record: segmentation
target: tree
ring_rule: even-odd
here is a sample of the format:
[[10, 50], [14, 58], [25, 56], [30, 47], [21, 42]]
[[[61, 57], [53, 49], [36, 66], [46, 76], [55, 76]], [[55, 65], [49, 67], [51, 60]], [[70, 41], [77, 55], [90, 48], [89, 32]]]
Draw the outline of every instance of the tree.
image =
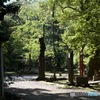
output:
[[[19, 42], [22, 38], [23, 41], [21, 41], [24, 45], [23, 49], [26, 49], [27, 51], [28, 52], [23, 52], [23, 55], [25, 55], [25, 58], [28, 59], [28, 53], [29, 55], [29, 59], [30, 57], [29, 61], [30, 60], [38, 59], [39, 56], [40, 65], [39, 63], [39, 75], [38, 79], [44, 80], [45, 78], [45, 74], [40, 74], [43, 73], [44, 73], [45, 69], [45, 67], [43, 63], [45, 63], [44, 58], [44, 53], [45, 51], [44, 44], [42, 48], [43, 41], [41, 41], [42, 39], [40, 38], [44, 38], [43, 35], [44, 33], [45, 35], [44, 30], [43, 26], [44, 22], [44, 21], [41, 16], [42, 15], [41, 11], [43, 10], [40, 11], [39, 3], [34, 1], [32, 3], [28, 2], [27, 2], [22, 6], [20, 11], [19, 14], [19, 19], [20, 17], [23, 21], [23, 22], [19, 24], [20, 25], [14, 27], [15, 29], [14, 34], [17, 36], [12, 38], [15, 38], [16, 41], [16, 38]], [[30, 66], [31, 68], [33, 67], [31, 66]], [[34, 9], [32, 8], [35, 7]], [[39, 44], [40, 41], [40, 45]], [[38, 47], [40, 46], [40, 48]], [[41, 69], [42, 67], [42, 71]], [[40, 50], [40, 53], [39, 51]]]
[[[42, 9], [46, 7], [48, 9], [47, 13], [47, 15], [49, 11], [49, 15], [48, 15], [45, 17], [49, 19], [46, 20], [46, 26], [45, 24], [46, 28], [46, 32], [45, 37], [46, 39], [45, 40], [47, 45], [46, 54], [47, 57], [51, 56], [54, 60], [52, 61], [54, 61], [54, 65], [53, 66], [57, 67], [58, 65], [60, 69], [61, 65], [60, 67], [60, 60], [58, 56], [60, 56], [60, 54], [62, 51], [61, 49], [60, 51], [61, 36], [62, 32], [63, 34], [63, 29], [60, 27], [58, 19], [57, 19], [59, 15], [58, 14], [59, 9], [55, 2], [54, 2], [51, 0], [47, 0], [46, 3], [45, 1], [43, 6], [45, 7], [42, 7]], [[47, 51], [49, 53], [47, 56]], [[49, 52], [52, 51], [51, 53]], [[49, 46], [49, 50], [48, 48]], [[50, 50], [51, 49], [53, 50]]]
[[[100, 47], [98, 40], [96, 36], [100, 37], [100, 36], [97, 31], [98, 31], [98, 28], [95, 27], [98, 27], [99, 22], [98, 20], [100, 16], [99, 17], [98, 11], [100, 11], [99, 6], [99, 1], [97, 0], [98, 1], [92, 0], [93, 1], [87, 0], [89, 1], [85, 0], [79, 0], [81, 1], [73, 0], [75, 1], [71, 0], [65, 0], [67, 1], [63, 0], [59, 1], [55, 0], [49, 0], [54, 3], [55, 1], [57, 6], [58, 4], [58, 7], [60, 7], [62, 12], [59, 14], [58, 12], [59, 17], [57, 17], [59, 22], [61, 23], [59, 24], [63, 26], [65, 30], [64, 29], [64, 34], [62, 34], [62, 37], [63, 43], [67, 45], [67, 47], [71, 46], [71, 49], [75, 50], [76, 48], [77, 52], [79, 52], [81, 47], [83, 52], [85, 51], [87, 54], [88, 51], [87, 50], [86, 52], [87, 48], [91, 48], [88, 50], [94, 51], [99, 48], [100, 48]], [[83, 75], [83, 61], [82, 59], [79, 66], [82, 66], [80, 69], [81, 73], [81, 75]], [[92, 55], [93, 54], [88, 55], [91, 57]], [[79, 56], [82, 57], [83, 60], [83, 57], [84, 56]], [[97, 39], [97, 41], [94, 40]], [[95, 41], [94, 43], [92, 42]], [[96, 4], [96, 8], [95, 6]], [[66, 23], [65, 21], [66, 19]], [[97, 45], [98, 43], [98, 47]]]
[[[71, 12], [72, 17], [71, 17], [69, 17], [74, 19], [70, 19], [69, 22], [70, 24], [67, 30], [65, 31], [67, 31], [66, 34], [68, 37], [67, 38], [68, 41], [70, 41], [70, 45], [73, 44], [71, 45], [75, 47], [75, 42], [77, 47], [78, 48], [85, 44], [86, 45], [90, 44], [90, 45], [94, 43], [91, 43], [91, 40], [94, 40], [93, 37], [96, 38], [95, 36], [97, 36], [95, 35], [99, 33], [95, 32], [97, 30], [94, 30], [95, 25], [98, 25], [98, 21], [95, 20], [98, 19], [98, 12], [99, 8], [98, 9], [99, 4], [98, 1], [87, 1], [89, 2], [82, 0], [80, 1], [72, 1], [68, 2], [71, 4], [69, 5], [67, 4], [64, 8], [66, 9], [63, 9], [64, 11], [65, 18], [66, 16], [68, 19], [69, 15], [67, 15], [69, 14], [65, 15], [67, 11], [68, 12], [67, 10], [71, 11], [72, 9], [73, 13]], [[75, 9], [75, 5], [76, 5], [79, 4], [76, 8]], [[89, 6], [87, 5], [91, 5], [91, 7]], [[96, 7], [93, 5], [97, 5]], [[73, 18], [75, 16], [77, 17]], [[91, 18], [90, 16], [91, 13]], [[72, 35], [70, 36], [67, 35]], [[97, 15], [95, 15], [96, 13]], [[70, 15], [70, 12], [69, 13]], [[81, 40], [83, 41], [80, 41]]]
[[[98, 21], [99, 17], [99, 13], [98, 11], [100, 10], [99, 7], [99, 1], [91, 0], [93, 1], [88, 0], [90, 1], [82, 0], [78, 1], [68, 0], [66, 2], [63, 0], [59, 2], [57, 2], [57, 3], [60, 8], [61, 8], [62, 12], [59, 16], [62, 16], [58, 19], [63, 19], [59, 21], [62, 23], [63, 27], [66, 27], [64, 28], [65, 30], [63, 35], [62, 33], [62, 38], [64, 42], [65, 43], [70, 46], [75, 50], [76, 48], [79, 51], [80, 48], [84, 46], [84, 50], [87, 54], [88, 50], [87, 51], [86, 50], [87, 48], [91, 48], [89, 50], [94, 51], [97, 49], [95, 48], [99, 48], [99, 44], [98, 47], [96, 44], [100, 42], [98, 41], [97, 36], [99, 37], [100, 36], [97, 31], [98, 31], [99, 19]], [[90, 56], [93, 54], [89, 54]], [[95, 41], [94, 43], [92, 42]], [[96, 8], [95, 6], [96, 4]], [[65, 21], [66, 19], [66, 23]]]
[[[3, 62], [2, 49], [2, 44], [3, 42], [8, 40], [8, 36], [6, 39], [5, 35], [6, 37], [6, 34], [1, 32], [0, 35], [0, 94], [1, 100], [5, 99], [4, 98], [4, 90], [3, 85], [4, 87], [3, 80]], [[4, 16], [5, 14], [9, 12], [9, 8], [8, 10], [9, 7], [5, 6], [4, 3], [6, 0], [1, 0], [0, 3], [0, 25], [2, 20], [3, 22]], [[10, 10], [14, 9], [15, 11], [15, 7], [14, 7], [11, 9]], [[20, 8], [18, 6], [18, 9], [16, 11]]]
[[39, 39], [40, 45], [40, 50], [39, 63], [40, 63], [39, 66], [39, 75], [37, 79], [38, 80], [45, 80], [45, 71], [44, 73], [45, 69], [45, 59], [44, 55], [46, 47], [45, 48], [44, 37], [43, 37]]

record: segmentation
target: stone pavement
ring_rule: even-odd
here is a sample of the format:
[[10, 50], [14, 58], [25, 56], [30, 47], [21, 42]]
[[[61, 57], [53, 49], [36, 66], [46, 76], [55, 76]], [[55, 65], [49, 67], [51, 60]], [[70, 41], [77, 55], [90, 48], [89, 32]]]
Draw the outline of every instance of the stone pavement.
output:
[[100, 100], [100, 96], [100, 92], [98, 92], [99, 95], [97, 96], [80, 96], [72, 97], [71, 94], [74, 93], [83, 93], [92, 92], [88, 90], [76, 89], [65, 89], [61, 87], [61, 85], [51, 83], [42, 81], [20, 81], [18, 82], [14, 82], [14, 84], [10, 84], [10, 86], [6, 88], [5, 87], [5, 91], [7, 91], [11, 93], [21, 97], [22, 99], [20, 100]]

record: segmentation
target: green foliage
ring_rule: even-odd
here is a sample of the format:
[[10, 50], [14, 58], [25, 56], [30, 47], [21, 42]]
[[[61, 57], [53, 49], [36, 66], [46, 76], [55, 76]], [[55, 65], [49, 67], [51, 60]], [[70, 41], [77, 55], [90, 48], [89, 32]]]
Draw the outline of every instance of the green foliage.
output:
[[[89, 48], [85, 50], [85, 54], [88, 54], [89, 55], [88, 58], [88, 60], [90, 55], [91, 57], [92, 55], [95, 50], [100, 48], [100, 44], [99, 46], [100, 41], [99, 41], [100, 36], [98, 32], [99, 29], [100, 31], [99, 23], [100, 25], [100, 20], [99, 22], [100, 16], [100, 9], [99, 5], [100, 6], [99, 2], [94, 0], [86, 2], [88, 1], [84, 0], [81, 0], [81, 2], [77, 0], [67, 0], [67, 4], [64, 0], [61, 0], [61, 1], [57, 3], [59, 7], [60, 7], [62, 11], [61, 16], [61, 18], [59, 18], [61, 24], [64, 28], [65, 30], [63, 35], [62, 33], [62, 39], [65, 44], [73, 48], [73, 50], [77, 50], [79, 53], [79, 51], [82, 46], [86, 46], [86, 48]], [[92, 53], [89, 53], [90, 52]]]
[[[23, 55], [23, 58], [27, 59], [28, 61], [29, 57], [29, 53], [32, 53], [31, 58], [33, 62], [37, 60], [39, 56], [40, 47], [38, 39], [44, 36], [44, 37], [46, 45], [46, 50], [45, 55], [48, 59], [50, 57], [54, 58], [56, 55], [56, 62], [58, 58], [61, 58], [62, 62], [60, 63], [64, 66], [66, 66], [66, 55], [68, 51], [68, 47], [71, 47], [74, 51], [75, 56], [74, 61], [75, 65], [78, 61], [79, 54], [78, 56], [78, 54], [81, 47], [84, 47], [84, 54], [85, 56], [84, 63], [88, 65], [88, 62], [90, 58], [94, 55], [95, 50], [100, 49], [100, 33], [99, 35], [100, 27], [100, 5], [99, 0], [49, 0], [32, 0], [34, 1], [29, 1], [25, 2], [24, 0], [23, 4], [20, 9], [20, 12], [16, 15], [9, 17], [8, 15], [6, 16], [4, 21], [0, 22], [0, 33], [4, 34], [5, 33], [9, 34], [12, 33], [8, 45], [11, 44], [11, 48], [9, 46], [8, 49], [12, 48], [12, 55], [16, 55], [16, 60], [19, 56]], [[43, 27], [45, 24], [45, 31], [43, 34]], [[54, 17], [53, 15], [53, 11], [54, 9]], [[6, 62], [9, 62], [7, 58]], [[54, 29], [53, 31], [53, 27], [54, 25]], [[54, 5], [55, 7], [53, 10]], [[55, 47], [55, 48], [52, 47], [56, 46]], [[7, 52], [7, 50], [4, 51]]]
[[14, 22], [9, 16], [5, 16], [5, 19], [4, 20], [0, 22], [0, 34], [3, 35], [10, 35], [11, 29], [11, 28], [14, 24]]
[[39, 54], [39, 44], [38, 40], [42, 35], [42, 31], [40, 30], [42, 26], [40, 26], [39, 21], [37, 17], [39, 17], [33, 12], [36, 12], [35, 9], [32, 8], [37, 5], [35, 4], [37, 3], [33, 4], [30, 4], [30, 5], [26, 3], [27, 4], [25, 4], [21, 7], [21, 11], [19, 13], [19, 18], [20, 18], [22, 19], [24, 23], [19, 24], [19, 25], [14, 27], [15, 29], [13, 36], [13, 38], [17, 41], [21, 41], [23, 45], [23, 52], [24, 50], [23, 54], [27, 60], [28, 58], [28, 56], [31, 51], [32, 54], [32, 59], [35, 60], [38, 58]]

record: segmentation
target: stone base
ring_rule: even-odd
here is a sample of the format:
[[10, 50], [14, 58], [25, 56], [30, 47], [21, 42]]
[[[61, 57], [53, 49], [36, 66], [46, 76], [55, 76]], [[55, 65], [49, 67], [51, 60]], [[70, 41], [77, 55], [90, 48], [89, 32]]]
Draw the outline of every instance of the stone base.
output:
[[76, 85], [79, 86], [89, 86], [88, 81], [88, 77], [82, 77], [80, 76], [76, 78]]

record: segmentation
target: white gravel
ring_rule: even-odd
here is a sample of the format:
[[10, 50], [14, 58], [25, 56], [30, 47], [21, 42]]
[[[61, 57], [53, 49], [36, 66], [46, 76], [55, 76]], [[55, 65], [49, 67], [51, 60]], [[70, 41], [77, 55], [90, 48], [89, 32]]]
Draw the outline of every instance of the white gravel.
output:
[[80, 99], [76, 98], [78, 99], [71, 99], [70, 95], [68, 95], [72, 92], [87, 92], [86, 90], [78, 89], [66, 89], [62, 88], [62, 86], [57, 84], [49, 83], [51, 82], [37, 81], [21, 81], [17, 82], [14, 82], [14, 84], [10, 84], [8, 88], [5, 89], [5, 90], [15, 94], [18, 95], [20, 95], [23, 99], [21, 100], [99, 100], [100, 98], [100, 97], [96, 99], [92, 99], [91, 98], [89, 99], [85, 99], [87, 98], [83, 99], [79, 98]]

